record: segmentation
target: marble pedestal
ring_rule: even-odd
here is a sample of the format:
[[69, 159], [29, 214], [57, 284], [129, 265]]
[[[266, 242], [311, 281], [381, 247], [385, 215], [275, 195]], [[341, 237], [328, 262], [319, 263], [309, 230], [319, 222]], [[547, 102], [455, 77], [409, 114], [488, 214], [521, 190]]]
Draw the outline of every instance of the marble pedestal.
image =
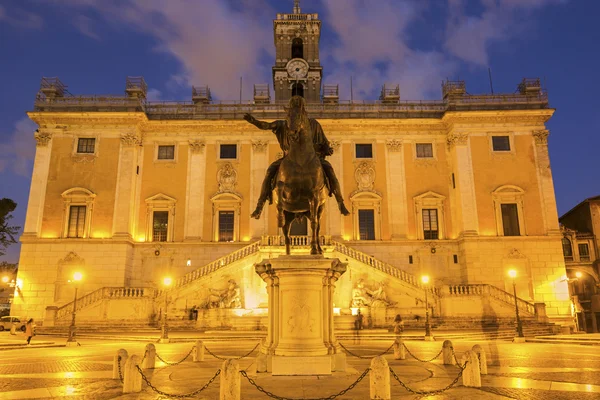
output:
[[265, 260], [255, 265], [256, 272], [267, 284], [269, 308], [268, 327], [268, 334], [261, 347], [261, 359], [257, 364], [264, 365], [265, 372], [270, 372], [274, 375], [316, 375], [331, 374], [332, 371], [345, 370], [345, 357], [335, 339], [333, 320], [333, 295], [336, 281], [346, 270], [347, 265], [336, 259], [330, 259], [320, 256], [281, 256], [275, 259]]

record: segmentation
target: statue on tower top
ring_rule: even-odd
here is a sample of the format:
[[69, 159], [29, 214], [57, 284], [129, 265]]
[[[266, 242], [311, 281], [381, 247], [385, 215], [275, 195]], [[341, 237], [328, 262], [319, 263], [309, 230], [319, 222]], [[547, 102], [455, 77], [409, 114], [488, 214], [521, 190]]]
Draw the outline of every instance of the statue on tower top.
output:
[[300, 4], [299, 6], [300, 0], [294, 0], [294, 6], [293, 13], [295, 14], [299, 14], [301, 13]]

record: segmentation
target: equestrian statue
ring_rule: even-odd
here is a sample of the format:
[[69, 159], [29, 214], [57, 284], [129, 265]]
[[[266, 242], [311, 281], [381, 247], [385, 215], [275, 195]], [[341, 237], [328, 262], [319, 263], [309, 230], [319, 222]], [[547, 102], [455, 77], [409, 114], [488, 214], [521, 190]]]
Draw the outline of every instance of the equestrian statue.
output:
[[349, 215], [349, 211], [345, 207], [339, 183], [332, 166], [325, 158], [334, 153], [318, 121], [307, 116], [304, 97], [294, 95], [289, 102], [289, 107], [285, 107], [286, 119], [269, 122], [260, 121], [249, 114], [245, 114], [243, 119], [263, 130], [272, 130], [276, 136], [284, 156], [272, 163], [267, 170], [255, 211], [250, 216], [259, 220], [265, 201], [273, 202], [272, 192], [277, 189], [278, 226], [283, 228], [286, 247], [286, 254], [290, 255], [290, 246], [289, 229], [294, 219], [308, 218], [311, 224], [312, 235], [311, 242], [311, 254], [323, 254], [319, 242], [319, 222], [327, 195], [335, 196], [341, 215]]

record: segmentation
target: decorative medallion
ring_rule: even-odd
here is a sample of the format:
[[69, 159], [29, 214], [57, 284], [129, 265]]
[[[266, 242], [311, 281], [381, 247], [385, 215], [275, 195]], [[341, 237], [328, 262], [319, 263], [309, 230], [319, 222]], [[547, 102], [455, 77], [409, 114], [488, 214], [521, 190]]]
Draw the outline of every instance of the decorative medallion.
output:
[[265, 153], [267, 148], [268, 142], [266, 141], [261, 140], [257, 140], [252, 142], [252, 145], [254, 152], [261, 153]]
[[219, 193], [228, 192], [234, 192], [237, 181], [237, 173], [231, 163], [226, 163], [217, 171], [217, 179], [219, 186]]
[[375, 179], [375, 170], [372, 162], [365, 161], [360, 163], [357, 167], [355, 171], [355, 178], [357, 185], [359, 191], [368, 190], [373, 190], [374, 183]]
[[329, 143], [330, 147], [334, 150], [334, 152], [338, 151], [341, 145], [341, 141], [339, 140], [331, 140]]
[[393, 152], [397, 152], [401, 151], [402, 143], [402, 141], [397, 139], [390, 139], [392, 140], [388, 140], [386, 143], [387, 146], [389, 151]]
[[204, 150], [205, 146], [205, 142], [197, 140], [190, 140], [189, 143], [190, 149], [192, 153], [202, 153]]
[[88, 164], [89, 163], [94, 163], [96, 156], [92, 154], [72, 154], [71, 157], [72, 161], [76, 163]]

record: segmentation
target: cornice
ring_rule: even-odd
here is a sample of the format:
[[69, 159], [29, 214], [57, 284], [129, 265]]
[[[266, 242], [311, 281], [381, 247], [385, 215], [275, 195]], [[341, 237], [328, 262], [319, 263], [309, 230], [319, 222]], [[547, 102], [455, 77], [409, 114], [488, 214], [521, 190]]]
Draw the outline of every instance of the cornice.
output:
[[80, 125], [88, 126], [99, 125], [103, 126], [118, 125], [131, 125], [140, 123], [148, 120], [146, 114], [142, 112], [28, 112], [27, 114], [32, 120], [40, 125], [46, 124], [49, 125]]
[[483, 124], [487, 125], [492, 124], [504, 124], [509, 123], [541, 125], [545, 123], [551, 118], [555, 111], [554, 109], [539, 109], [535, 110], [514, 110], [492, 111], [447, 111], [442, 118], [443, 123], [450, 127], [454, 124]]

